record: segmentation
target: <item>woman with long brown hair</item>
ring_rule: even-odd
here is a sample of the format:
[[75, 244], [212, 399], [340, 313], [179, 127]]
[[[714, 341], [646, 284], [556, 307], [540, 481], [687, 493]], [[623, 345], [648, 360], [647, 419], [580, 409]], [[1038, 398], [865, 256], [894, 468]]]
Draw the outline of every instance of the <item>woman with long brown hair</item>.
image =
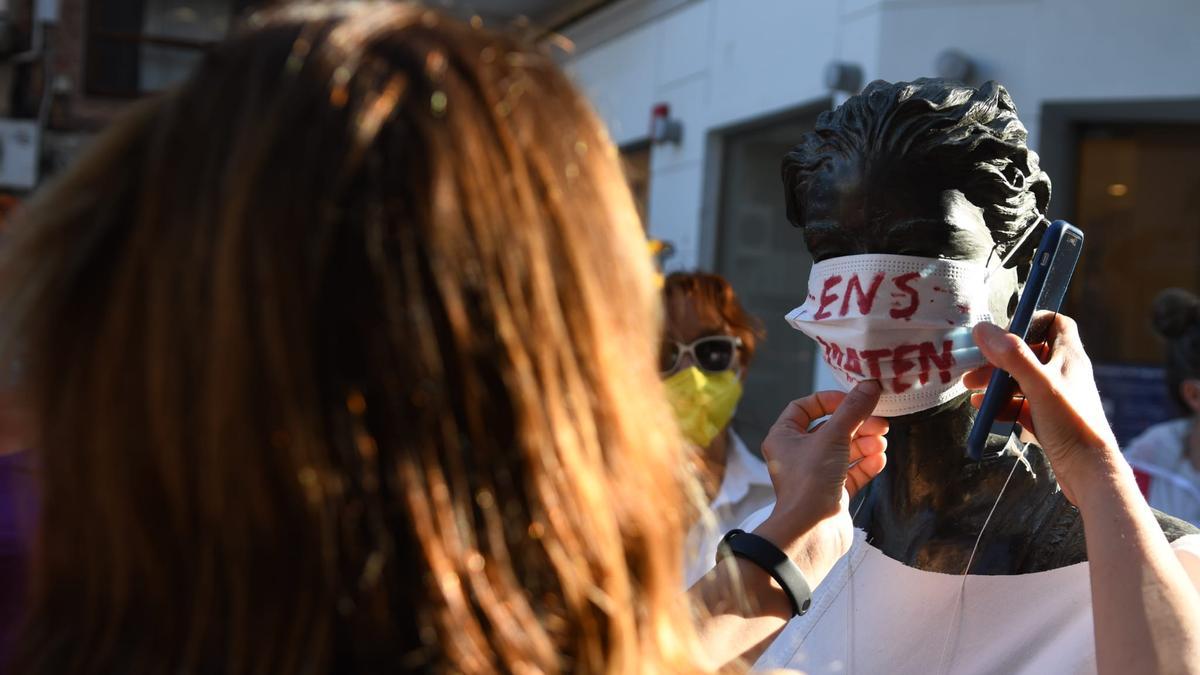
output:
[[[409, 4], [298, 6], [252, 17], [246, 29], [215, 49], [183, 87], [137, 105], [64, 177], [40, 194], [12, 235], [0, 273], [8, 353], [22, 355], [36, 430], [42, 500], [27, 616], [16, 643], [15, 670], [22, 673], [635, 672], [684, 672], [704, 661], [680, 583], [687, 500], [686, 455], [657, 377], [658, 298], [636, 213], [603, 127], [550, 59], [502, 37]], [[810, 490], [780, 511], [776, 541], [787, 549], [795, 529], [838, 514], [851, 432], [830, 461], [828, 491]], [[860, 482], [882, 467], [882, 440], [876, 427], [871, 459], [857, 467]], [[813, 582], [839, 552], [836, 544], [806, 563]], [[795, 467], [802, 453], [777, 458], [777, 471]], [[775, 593], [761, 573], [750, 595]], [[855, 411], [864, 420], [873, 406], [867, 396]], [[787, 616], [756, 623], [777, 631]]]
[[[613, 607], [640, 607], [648, 618], [681, 603], [667, 549], [625, 544], [680, 533], [674, 445], [651, 359], [654, 291], [633, 211], [600, 129], [550, 61], [413, 5], [299, 9], [259, 17], [246, 32], [218, 48], [185, 87], [142, 104], [34, 208], [6, 270], [9, 315], [18, 320], [40, 427], [45, 490], [29, 623], [19, 646], [18, 667], [32, 672], [305, 672], [341, 662], [367, 670], [401, 662], [473, 671], [566, 662], [585, 669], [639, 661], [672, 669], [691, 656], [685, 636]], [[612, 448], [636, 445], [643, 472], [627, 471]], [[660, 500], [657, 510], [620, 508]]]
[[[584, 102], [549, 59], [506, 39], [409, 4], [302, 5], [252, 18], [247, 29], [214, 50], [182, 88], [141, 104], [98, 141], [81, 162], [38, 197], [13, 229], [0, 270], [3, 358], [22, 357], [22, 394], [31, 413], [40, 498], [30, 594], [11, 665], [16, 673], [692, 672], [725, 663], [771, 640], [801, 604], [794, 575], [782, 591], [751, 561], [727, 556], [690, 594], [710, 613], [696, 625], [680, 587], [690, 459], [665, 401], [655, 362], [661, 314], [641, 231], [611, 145]], [[883, 469], [885, 421], [871, 417], [880, 387], [866, 382], [847, 394], [820, 394], [792, 402], [762, 445], [778, 499], [755, 533], [814, 587], [849, 545], [848, 494]], [[1145, 664], [1186, 642], [1184, 657], [1200, 654], [1194, 598], [1164, 543], [1142, 537], [1154, 524], [1121, 490], [1089, 526], [1089, 557], [1144, 583], [1097, 586], [1099, 662]], [[981, 332], [986, 353], [1022, 382], [1057, 473], [1086, 477], [1088, 443], [1104, 420], [1070, 407], [1096, 398], [1088, 369], [1043, 368], [1024, 347]]]

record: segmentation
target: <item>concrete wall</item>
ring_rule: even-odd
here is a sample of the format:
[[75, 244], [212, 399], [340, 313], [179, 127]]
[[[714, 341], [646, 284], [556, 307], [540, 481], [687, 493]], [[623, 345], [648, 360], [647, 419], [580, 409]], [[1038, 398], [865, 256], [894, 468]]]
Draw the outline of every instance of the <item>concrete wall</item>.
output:
[[[1048, 102], [1200, 98], [1200, 3], [1194, 0], [694, 0], [690, 1], [626, 0], [566, 31], [582, 48], [567, 64], [609, 125], [618, 144], [644, 138], [653, 104], [666, 101], [685, 127], [683, 144], [653, 149], [649, 223], [652, 234], [674, 242], [678, 251], [671, 267], [709, 265], [712, 261], [702, 245], [713, 199], [705, 188], [714, 131], [828, 97], [821, 74], [833, 59], [858, 63], [867, 79], [903, 80], [933, 74], [935, 56], [953, 47], [974, 59], [980, 79], [996, 79], [1009, 88], [1038, 148], [1040, 109]], [[619, 29], [622, 16], [638, 17]]]

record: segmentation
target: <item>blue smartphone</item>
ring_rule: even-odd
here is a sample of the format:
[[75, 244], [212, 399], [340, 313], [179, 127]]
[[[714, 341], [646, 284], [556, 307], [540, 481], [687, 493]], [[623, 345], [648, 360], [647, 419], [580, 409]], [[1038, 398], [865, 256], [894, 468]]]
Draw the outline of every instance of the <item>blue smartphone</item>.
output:
[[[1059, 220], [1051, 224], [1042, 239], [1033, 259], [1033, 266], [1008, 329], [1029, 343], [1044, 342], [1052, 317], [1058, 313], [1082, 250], [1084, 239], [1083, 232], [1065, 221]], [[985, 445], [990, 435], [1010, 436], [1016, 426], [1015, 422], [996, 423], [997, 414], [1013, 398], [1014, 382], [1007, 372], [998, 369], [993, 372], [967, 442], [967, 456], [976, 461], [982, 460]]]

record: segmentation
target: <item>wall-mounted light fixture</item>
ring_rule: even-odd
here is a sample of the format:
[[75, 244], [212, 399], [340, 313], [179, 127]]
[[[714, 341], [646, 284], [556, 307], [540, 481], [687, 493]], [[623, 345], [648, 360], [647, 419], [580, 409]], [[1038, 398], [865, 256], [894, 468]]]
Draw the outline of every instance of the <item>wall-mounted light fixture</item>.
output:
[[671, 118], [669, 103], [661, 103], [653, 106], [650, 129], [650, 141], [656, 144], [668, 142], [678, 144], [682, 142], [683, 130], [682, 124], [679, 120]]
[[833, 92], [839, 92], [853, 95], [862, 90], [864, 76], [862, 68], [858, 64], [846, 62], [834, 61], [827, 65], [824, 72], [824, 79], [826, 87]]
[[976, 70], [974, 61], [964, 53], [956, 49], [947, 49], [938, 54], [935, 60], [934, 71], [938, 78], [965, 84], [970, 84]]

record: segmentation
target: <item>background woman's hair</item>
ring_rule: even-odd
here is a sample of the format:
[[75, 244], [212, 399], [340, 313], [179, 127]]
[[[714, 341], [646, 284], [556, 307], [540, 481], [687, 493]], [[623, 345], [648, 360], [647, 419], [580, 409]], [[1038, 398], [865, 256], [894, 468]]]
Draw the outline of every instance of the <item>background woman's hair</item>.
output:
[[752, 361], [758, 342], [765, 334], [760, 321], [744, 309], [728, 281], [719, 275], [697, 271], [672, 273], [666, 277], [662, 295], [668, 299], [678, 293], [690, 298], [698, 314], [728, 326], [730, 333], [741, 340], [740, 356], [743, 367], [748, 367]]
[[1153, 324], [1156, 332], [1166, 340], [1166, 376], [1171, 395], [1182, 411], [1190, 415], [1191, 411], [1180, 390], [1184, 380], [1200, 380], [1200, 297], [1178, 287], [1162, 290], [1155, 299], [1153, 306]]
[[44, 501], [28, 621], [18, 641], [17, 673], [638, 672], [687, 670], [697, 653], [681, 586], [683, 519], [682, 454], [655, 368], [659, 299], [637, 217], [609, 140], [588, 106], [548, 57], [408, 3], [300, 6], [252, 17], [246, 29], [213, 51], [181, 89], [138, 105], [28, 210], [0, 268], [8, 346], [25, 357], [38, 427]]
[[[836, 109], [819, 115], [814, 131], [807, 133], [782, 161], [782, 174], [789, 221], [803, 227], [808, 183], [820, 172], [829, 170], [833, 162], [852, 160], [871, 170], [875, 178], [920, 175], [922, 181], [942, 182], [942, 189], [960, 189], [969, 201], [982, 209], [985, 222], [997, 243], [1010, 245], [1022, 232], [1043, 222], [1051, 191], [1050, 180], [1040, 167], [1038, 155], [1027, 147], [1027, 134], [1007, 89], [991, 80], [976, 88], [934, 78], [922, 78], [909, 82], [875, 81]], [[1033, 255], [1038, 236], [1026, 238], [1027, 259]]]

